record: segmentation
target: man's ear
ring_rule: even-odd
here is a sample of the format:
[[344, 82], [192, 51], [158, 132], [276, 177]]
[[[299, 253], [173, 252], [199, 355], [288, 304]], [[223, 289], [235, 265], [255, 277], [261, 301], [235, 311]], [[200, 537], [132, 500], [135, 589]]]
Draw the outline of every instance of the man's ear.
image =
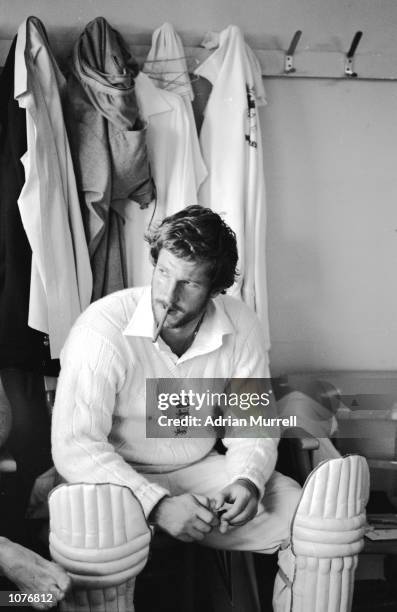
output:
[[214, 298], [220, 294], [220, 293], [224, 293], [219, 290], [214, 290], [210, 292], [210, 298]]

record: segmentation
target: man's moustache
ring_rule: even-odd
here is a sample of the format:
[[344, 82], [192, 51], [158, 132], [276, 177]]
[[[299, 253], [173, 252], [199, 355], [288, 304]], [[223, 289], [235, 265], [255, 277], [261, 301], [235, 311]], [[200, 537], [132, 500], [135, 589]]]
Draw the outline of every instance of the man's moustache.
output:
[[[182, 309], [175, 305], [171, 305], [169, 309], [169, 311], [176, 311], [181, 313], [185, 312]], [[168, 307], [168, 303], [164, 302], [159, 302], [159, 305], [164, 309]]]

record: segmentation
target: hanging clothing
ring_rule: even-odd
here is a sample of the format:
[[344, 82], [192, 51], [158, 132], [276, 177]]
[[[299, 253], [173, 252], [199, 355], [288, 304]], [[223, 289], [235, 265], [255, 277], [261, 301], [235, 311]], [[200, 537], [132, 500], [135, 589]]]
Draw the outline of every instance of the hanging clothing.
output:
[[7, 445], [17, 462], [15, 504], [2, 520], [2, 533], [7, 532], [15, 541], [24, 543], [23, 521], [29, 497], [35, 478], [51, 464], [50, 419], [46, 407], [42, 372], [58, 373], [58, 362], [50, 361], [48, 339], [44, 334], [28, 327], [28, 321], [32, 252], [22, 222], [17, 201], [25, 180], [24, 169], [20, 160], [26, 151], [26, 111], [14, 100], [14, 80], [16, 40], [15, 36], [0, 78], [0, 295], [0, 376], [7, 398], [12, 414], [12, 426]]
[[151, 78], [156, 87], [177, 93], [191, 101], [194, 97], [187, 66], [186, 56], [181, 39], [171, 23], [165, 23], [155, 30], [152, 35], [152, 44], [142, 70]]
[[[166, 216], [174, 213], [191, 204], [197, 204], [197, 185], [196, 178], [202, 164], [201, 154], [198, 148], [196, 156], [191, 145], [191, 129], [186, 107], [181, 97], [174, 93], [157, 88], [149, 77], [141, 72], [136, 78], [136, 95], [139, 111], [147, 122], [147, 142], [150, 162], [157, 190], [157, 200], [153, 223], [160, 221]], [[149, 251], [143, 237], [153, 214], [153, 210], [143, 211], [131, 208], [124, 212], [126, 222], [124, 227], [126, 240], [125, 242], [129, 285], [134, 286], [150, 283], [151, 269]]]
[[25, 182], [18, 201], [22, 221], [33, 253], [32, 258], [29, 313], [28, 325], [49, 335], [51, 354], [53, 358], [58, 357], [71, 327], [78, 316], [90, 303], [92, 284], [92, 277], [71, 156], [63, 118], [62, 99], [65, 89], [65, 82], [49, 46], [44, 26], [36, 17], [30, 17], [19, 27], [15, 58], [15, 97], [21, 108], [26, 109], [27, 149], [21, 160], [25, 169]]
[[146, 206], [155, 198], [155, 190], [150, 171], [146, 146], [146, 127], [140, 118], [136, 101], [134, 80], [139, 70], [119, 33], [111, 27], [104, 18], [97, 18], [88, 24], [74, 47], [71, 75], [68, 82], [67, 120], [83, 208], [83, 214], [93, 273], [93, 300], [126, 286], [126, 279], [121, 211], [137, 202], [142, 207]]
[[205, 179], [208, 173], [200, 152], [200, 148], [192, 106], [194, 95], [188, 70], [185, 51], [180, 37], [170, 23], [165, 23], [153, 32], [152, 39], [152, 45], [144, 65], [143, 70], [152, 80], [156, 87], [175, 93], [181, 96], [184, 102], [189, 119], [190, 135], [190, 141], [193, 157], [196, 161], [195, 168], [196, 192]]
[[14, 72], [16, 37], [15, 37], [0, 77], [0, 254], [0, 369], [12, 367], [51, 373], [58, 371], [58, 365], [50, 360], [47, 335], [28, 327], [30, 284], [32, 252], [22, 223], [17, 201], [25, 180], [24, 170], [20, 159], [26, 151], [26, 113], [14, 99]]
[[194, 72], [198, 75], [206, 78], [213, 86], [205, 111], [200, 136], [201, 149], [209, 175], [199, 190], [199, 203], [225, 215], [225, 220], [237, 234], [240, 276], [230, 292], [233, 296], [241, 296], [246, 303], [255, 309], [260, 318], [266, 334], [268, 349], [270, 345], [268, 320], [265, 257], [266, 209], [261, 130], [257, 107], [266, 103], [259, 62], [244, 41], [241, 31], [235, 26], [230, 26], [218, 34], [211, 35], [203, 44], [209, 48], [217, 48]]

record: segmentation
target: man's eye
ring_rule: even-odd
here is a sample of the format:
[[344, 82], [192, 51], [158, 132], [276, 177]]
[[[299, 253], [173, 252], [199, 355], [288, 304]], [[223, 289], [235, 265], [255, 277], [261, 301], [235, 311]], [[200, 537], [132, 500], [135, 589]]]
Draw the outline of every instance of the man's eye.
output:
[[199, 286], [196, 282], [190, 281], [184, 281], [185, 286], [186, 286], [193, 289], [196, 288], [200, 287]]

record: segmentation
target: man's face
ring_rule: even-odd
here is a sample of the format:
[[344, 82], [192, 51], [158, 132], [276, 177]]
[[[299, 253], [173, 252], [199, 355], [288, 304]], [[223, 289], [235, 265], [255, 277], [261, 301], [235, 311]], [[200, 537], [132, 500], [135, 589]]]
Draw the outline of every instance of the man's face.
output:
[[169, 251], [163, 248], [159, 253], [158, 260], [153, 272], [152, 283], [152, 307], [155, 320], [159, 321], [166, 305], [171, 304], [171, 308], [168, 313], [164, 325], [165, 329], [174, 329], [181, 328], [193, 321], [198, 320], [203, 313], [211, 296], [209, 273], [210, 263], [199, 263], [185, 260], [174, 255]]

